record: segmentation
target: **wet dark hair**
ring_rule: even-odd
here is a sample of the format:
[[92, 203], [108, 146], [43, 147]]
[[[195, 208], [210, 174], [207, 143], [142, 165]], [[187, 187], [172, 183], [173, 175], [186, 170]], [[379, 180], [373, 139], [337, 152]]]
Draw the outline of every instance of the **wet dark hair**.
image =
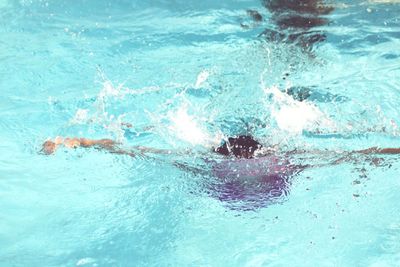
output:
[[233, 155], [238, 158], [253, 158], [254, 154], [254, 152], [258, 149], [262, 148], [262, 145], [251, 136], [245, 135], [239, 135], [241, 136], [233, 137], [229, 137], [227, 142], [226, 140], [221, 146], [220, 146], [215, 149], [215, 152], [222, 155], [228, 156]]

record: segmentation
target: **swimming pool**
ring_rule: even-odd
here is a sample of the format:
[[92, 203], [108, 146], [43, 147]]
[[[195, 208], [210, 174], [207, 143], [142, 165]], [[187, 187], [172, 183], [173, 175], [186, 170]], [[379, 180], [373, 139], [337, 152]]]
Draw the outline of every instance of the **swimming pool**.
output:
[[[283, 150], [320, 148], [339, 152], [374, 147], [399, 147], [400, 61], [400, 3], [396, 1], [348, 1], [327, 3], [333, 9], [298, 10], [299, 15], [313, 13], [313, 24], [304, 27], [294, 9], [254, 0], [228, 1], [130, 1], [0, 0], [0, 89], [0, 266], [400, 266], [399, 156], [379, 156], [379, 161], [358, 157], [349, 162], [308, 169], [290, 178], [287, 192], [267, 204], [247, 208], [216, 198], [209, 185], [216, 179], [207, 173], [208, 161], [214, 157], [209, 150], [227, 136], [251, 133], [263, 144], [279, 144]], [[128, 146], [142, 145], [178, 151], [189, 149], [195, 154], [177, 156], [161, 155], [133, 158], [92, 149], [60, 150], [50, 157], [38, 153], [44, 140], [58, 135], [116, 139]], [[317, 164], [326, 162], [324, 157], [295, 158], [300, 162]], [[130, 129], [120, 123], [131, 123]], [[194, 170], [205, 170], [206, 174]]]

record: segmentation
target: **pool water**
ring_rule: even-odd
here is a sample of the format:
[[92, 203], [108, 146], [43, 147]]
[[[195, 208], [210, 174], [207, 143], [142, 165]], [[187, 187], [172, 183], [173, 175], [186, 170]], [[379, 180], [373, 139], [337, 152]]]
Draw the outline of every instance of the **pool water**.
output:
[[[290, 1], [209, 1], [47, 0], [0, 0], [0, 162], [0, 266], [340, 266], [400, 266], [400, 202], [399, 155], [357, 156], [337, 162], [342, 152], [373, 147], [400, 147], [400, 1], [362, 0], [321, 3], [304, 9], [291, 6]], [[225, 186], [212, 172], [212, 164], [222, 158], [211, 152], [225, 137], [250, 133], [264, 145], [278, 145], [282, 151], [303, 150], [311, 152], [293, 156], [293, 162], [318, 166], [287, 177], [283, 191], [260, 203], [256, 193], [251, 199], [223, 199], [218, 186]], [[57, 135], [117, 139], [126, 148], [139, 145], [169, 150], [172, 154], [127, 156], [94, 149], [60, 149], [53, 155], [47, 156], [40, 153], [42, 142]], [[246, 190], [257, 192], [258, 182], [245, 180]]]

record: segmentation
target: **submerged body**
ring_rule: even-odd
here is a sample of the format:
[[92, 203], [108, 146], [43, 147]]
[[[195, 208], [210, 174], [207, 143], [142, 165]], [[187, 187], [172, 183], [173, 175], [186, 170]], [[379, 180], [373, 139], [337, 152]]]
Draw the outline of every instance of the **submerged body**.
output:
[[237, 177], [237, 178], [248, 177], [257, 177], [273, 175], [280, 174], [291, 174], [294, 168], [287, 159], [282, 159], [274, 155], [270, 155], [259, 158], [245, 159], [246, 158], [232, 159], [224, 160], [215, 164], [212, 169], [215, 176], [221, 178], [228, 177], [232, 178]]
[[288, 194], [290, 187], [290, 178], [304, 170], [304, 166], [296, 165], [291, 164], [288, 159], [279, 157], [274, 155], [263, 156], [265, 157], [247, 159], [245, 158], [223, 160], [212, 164], [212, 174], [218, 181], [213, 186], [213, 195], [220, 200], [227, 203], [232, 204], [236, 207], [242, 209], [253, 209], [266, 206], [278, 200], [283, 196]]

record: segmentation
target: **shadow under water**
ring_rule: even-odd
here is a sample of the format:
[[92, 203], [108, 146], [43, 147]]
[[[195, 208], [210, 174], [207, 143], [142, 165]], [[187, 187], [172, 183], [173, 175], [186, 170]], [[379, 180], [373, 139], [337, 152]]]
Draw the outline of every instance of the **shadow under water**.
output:
[[324, 2], [320, 0], [264, 0], [263, 4], [272, 14], [271, 20], [275, 26], [275, 29], [266, 29], [260, 34], [269, 41], [292, 43], [296, 44], [306, 50], [311, 50], [314, 45], [326, 40], [326, 36], [324, 32], [320, 30], [314, 30], [313, 28], [326, 25], [330, 21], [325, 17], [335, 9], [332, 7], [324, 4]]

